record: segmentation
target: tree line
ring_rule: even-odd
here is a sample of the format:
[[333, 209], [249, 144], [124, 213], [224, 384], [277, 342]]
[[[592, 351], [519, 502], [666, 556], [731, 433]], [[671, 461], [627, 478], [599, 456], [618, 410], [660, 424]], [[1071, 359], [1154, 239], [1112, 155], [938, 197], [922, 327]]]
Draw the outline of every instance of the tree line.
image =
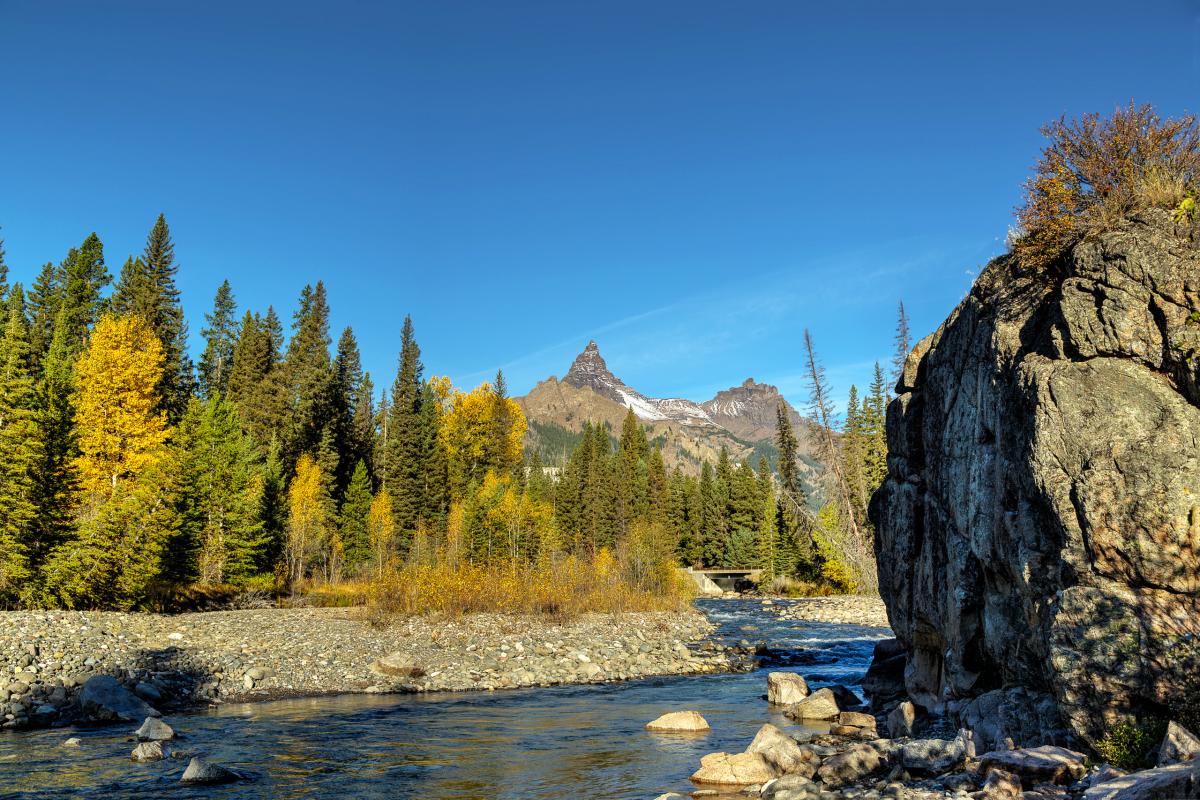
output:
[[349, 326], [333, 344], [324, 284], [304, 286], [287, 334], [276, 309], [240, 310], [229, 281], [221, 283], [201, 331], [204, 349], [193, 364], [176, 280], [178, 269], [169, 226], [160, 214], [140, 255], [128, 257], [113, 282], [99, 237], [93, 233], [57, 263], [44, 264], [30, 288], [9, 281], [0, 241], [0, 601], [10, 606], [136, 608], [194, 584], [298, 591], [308, 585], [377, 578], [409, 563], [519, 567], [564, 557], [618, 559], [623, 569], [648, 586], [673, 565], [763, 567], [768, 574], [862, 585], [837, 533], [864, 516], [866, 499], [881, 477], [884, 392], [880, 373], [860, 406], [852, 394], [845, 430], [832, 437], [832, 416], [818, 404], [813, 425], [830, 433], [825, 462], [834, 478], [817, 498], [805, 496], [795, 431], [780, 408], [778, 475], [765, 462], [733, 464], [726, 452], [694, 476], [665, 470], [661, 454], [631, 411], [618, 434], [591, 424], [564, 464], [549, 468], [522, 447], [528, 426], [519, 405], [508, 396], [503, 374], [467, 392], [425, 372], [411, 318], [403, 320], [397, 371], [390, 388], [377, 394]]

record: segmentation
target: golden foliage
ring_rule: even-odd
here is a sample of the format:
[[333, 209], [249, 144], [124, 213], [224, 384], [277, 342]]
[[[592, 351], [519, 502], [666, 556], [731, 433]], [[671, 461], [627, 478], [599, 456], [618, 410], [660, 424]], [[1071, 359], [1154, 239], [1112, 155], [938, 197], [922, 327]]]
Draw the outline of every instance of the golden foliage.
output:
[[389, 568], [395, 551], [396, 541], [396, 528], [392, 500], [389, 491], [382, 487], [374, 497], [369, 508], [367, 525], [370, 544], [376, 567], [377, 576], [382, 576], [385, 570]]
[[80, 454], [76, 462], [85, 489], [107, 497], [115, 491], [120, 480], [136, 475], [161, 460], [165, 452], [164, 445], [170, 433], [164, 412], [156, 410], [159, 400], [156, 389], [163, 372], [164, 354], [160, 340], [151, 328], [139, 317], [120, 317], [107, 314], [96, 325], [89, 344], [76, 365], [77, 385], [74, 397]]
[[[470, 392], [464, 392], [450, 387], [448, 380], [435, 378], [433, 384], [435, 394], [445, 399], [446, 410], [440, 432], [447, 456], [451, 486], [461, 491], [472, 479], [481, 479], [488, 466], [496, 463], [515, 464], [521, 461], [523, 441], [528, 425], [521, 407], [511, 398], [498, 399], [490, 383], [484, 382]], [[503, 437], [498, 440], [496, 434], [499, 414], [506, 414], [509, 422]]]
[[310, 455], [305, 452], [298, 460], [295, 474], [288, 488], [288, 511], [286, 554], [289, 571], [289, 578], [294, 587], [302, 579], [309, 561], [324, 543], [331, 529], [325, 489], [325, 479], [320, 467]]
[[522, 614], [538, 614], [564, 618], [590, 612], [612, 613], [638, 611], [675, 610], [685, 607], [692, 597], [689, 587], [675, 573], [668, 592], [652, 592], [627, 582], [611, 553], [602, 550], [594, 562], [571, 557], [543, 561], [535, 565], [484, 565], [465, 563], [456, 567], [445, 564], [410, 565], [388, 576], [377, 584], [372, 594], [372, 606], [375, 613], [408, 615], [433, 613], [454, 616], [469, 613], [492, 612]]
[[1108, 118], [1092, 113], [1070, 122], [1065, 117], [1041, 129], [1049, 140], [1026, 186], [1025, 201], [1017, 212], [1022, 234], [1013, 245], [1014, 252], [1027, 268], [1043, 268], [1081, 237], [1106, 229], [1131, 212], [1148, 207], [1172, 208], [1200, 183], [1200, 129], [1193, 115], [1162, 121], [1150, 105], [1131, 105], [1118, 109]]

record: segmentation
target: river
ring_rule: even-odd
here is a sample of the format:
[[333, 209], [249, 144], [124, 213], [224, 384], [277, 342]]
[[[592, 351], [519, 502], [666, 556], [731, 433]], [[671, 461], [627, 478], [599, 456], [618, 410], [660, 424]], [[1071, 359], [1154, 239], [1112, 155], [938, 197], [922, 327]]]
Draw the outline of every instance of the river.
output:
[[[754, 600], [697, 600], [725, 639], [765, 641], [789, 663], [740, 674], [658, 678], [609, 684], [429, 695], [357, 695], [222, 706], [217, 709], [172, 715], [167, 719], [182, 737], [171, 744], [254, 776], [251, 782], [215, 787], [185, 787], [177, 782], [187, 760], [139, 764], [129, 762], [132, 726], [0, 734], [0, 797], [42, 800], [53, 798], [354, 798], [512, 799], [519, 798], [652, 798], [665, 791], [687, 792], [701, 756], [713, 751], [742, 751], [764, 721], [795, 729], [795, 724], [770, 710], [765, 700], [767, 668], [801, 672], [814, 686], [839, 683], [858, 689], [876, 640], [890, 635], [886, 629], [780, 620]], [[699, 710], [713, 728], [704, 735], [653, 734], [644, 730], [645, 723], [670, 710]], [[70, 735], [82, 739], [79, 750], [59, 746]]]

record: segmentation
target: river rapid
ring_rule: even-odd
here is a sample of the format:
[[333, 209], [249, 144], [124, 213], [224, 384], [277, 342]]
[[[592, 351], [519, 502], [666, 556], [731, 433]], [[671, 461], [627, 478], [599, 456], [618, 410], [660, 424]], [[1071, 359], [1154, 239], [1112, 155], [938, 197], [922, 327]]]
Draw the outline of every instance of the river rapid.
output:
[[[129, 761], [134, 726], [32, 731], [0, 735], [0, 797], [43, 800], [50, 798], [431, 798], [495, 800], [503, 798], [652, 798], [667, 790], [686, 793], [701, 756], [714, 751], [741, 751], [765, 721], [793, 730], [806, 730], [770, 710], [765, 700], [767, 670], [799, 671], [815, 687], [839, 682], [857, 691], [877, 640], [891, 635], [885, 628], [782, 620], [756, 600], [710, 599], [696, 604], [718, 627], [718, 639], [765, 641], [774, 653], [761, 669], [749, 673], [644, 679], [619, 683], [425, 695], [357, 695], [230, 705], [166, 717], [180, 737], [170, 745], [253, 776], [249, 782], [213, 787], [187, 787], [177, 782], [187, 759], [140, 764]], [[698, 710], [713, 727], [706, 735], [653, 734], [644, 730], [644, 724], [667, 711]], [[70, 735], [81, 738], [79, 749], [60, 747]]]

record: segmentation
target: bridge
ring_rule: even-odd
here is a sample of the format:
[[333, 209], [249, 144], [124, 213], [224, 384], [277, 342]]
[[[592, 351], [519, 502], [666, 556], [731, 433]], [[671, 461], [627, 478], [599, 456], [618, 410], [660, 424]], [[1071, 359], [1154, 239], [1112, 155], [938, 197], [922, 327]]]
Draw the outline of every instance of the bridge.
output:
[[705, 594], [715, 594], [721, 591], [733, 591], [741, 584], [755, 581], [763, 571], [759, 569], [719, 569], [697, 570], [689, 567], [685, 571], [697, 585], [701, 592]]

